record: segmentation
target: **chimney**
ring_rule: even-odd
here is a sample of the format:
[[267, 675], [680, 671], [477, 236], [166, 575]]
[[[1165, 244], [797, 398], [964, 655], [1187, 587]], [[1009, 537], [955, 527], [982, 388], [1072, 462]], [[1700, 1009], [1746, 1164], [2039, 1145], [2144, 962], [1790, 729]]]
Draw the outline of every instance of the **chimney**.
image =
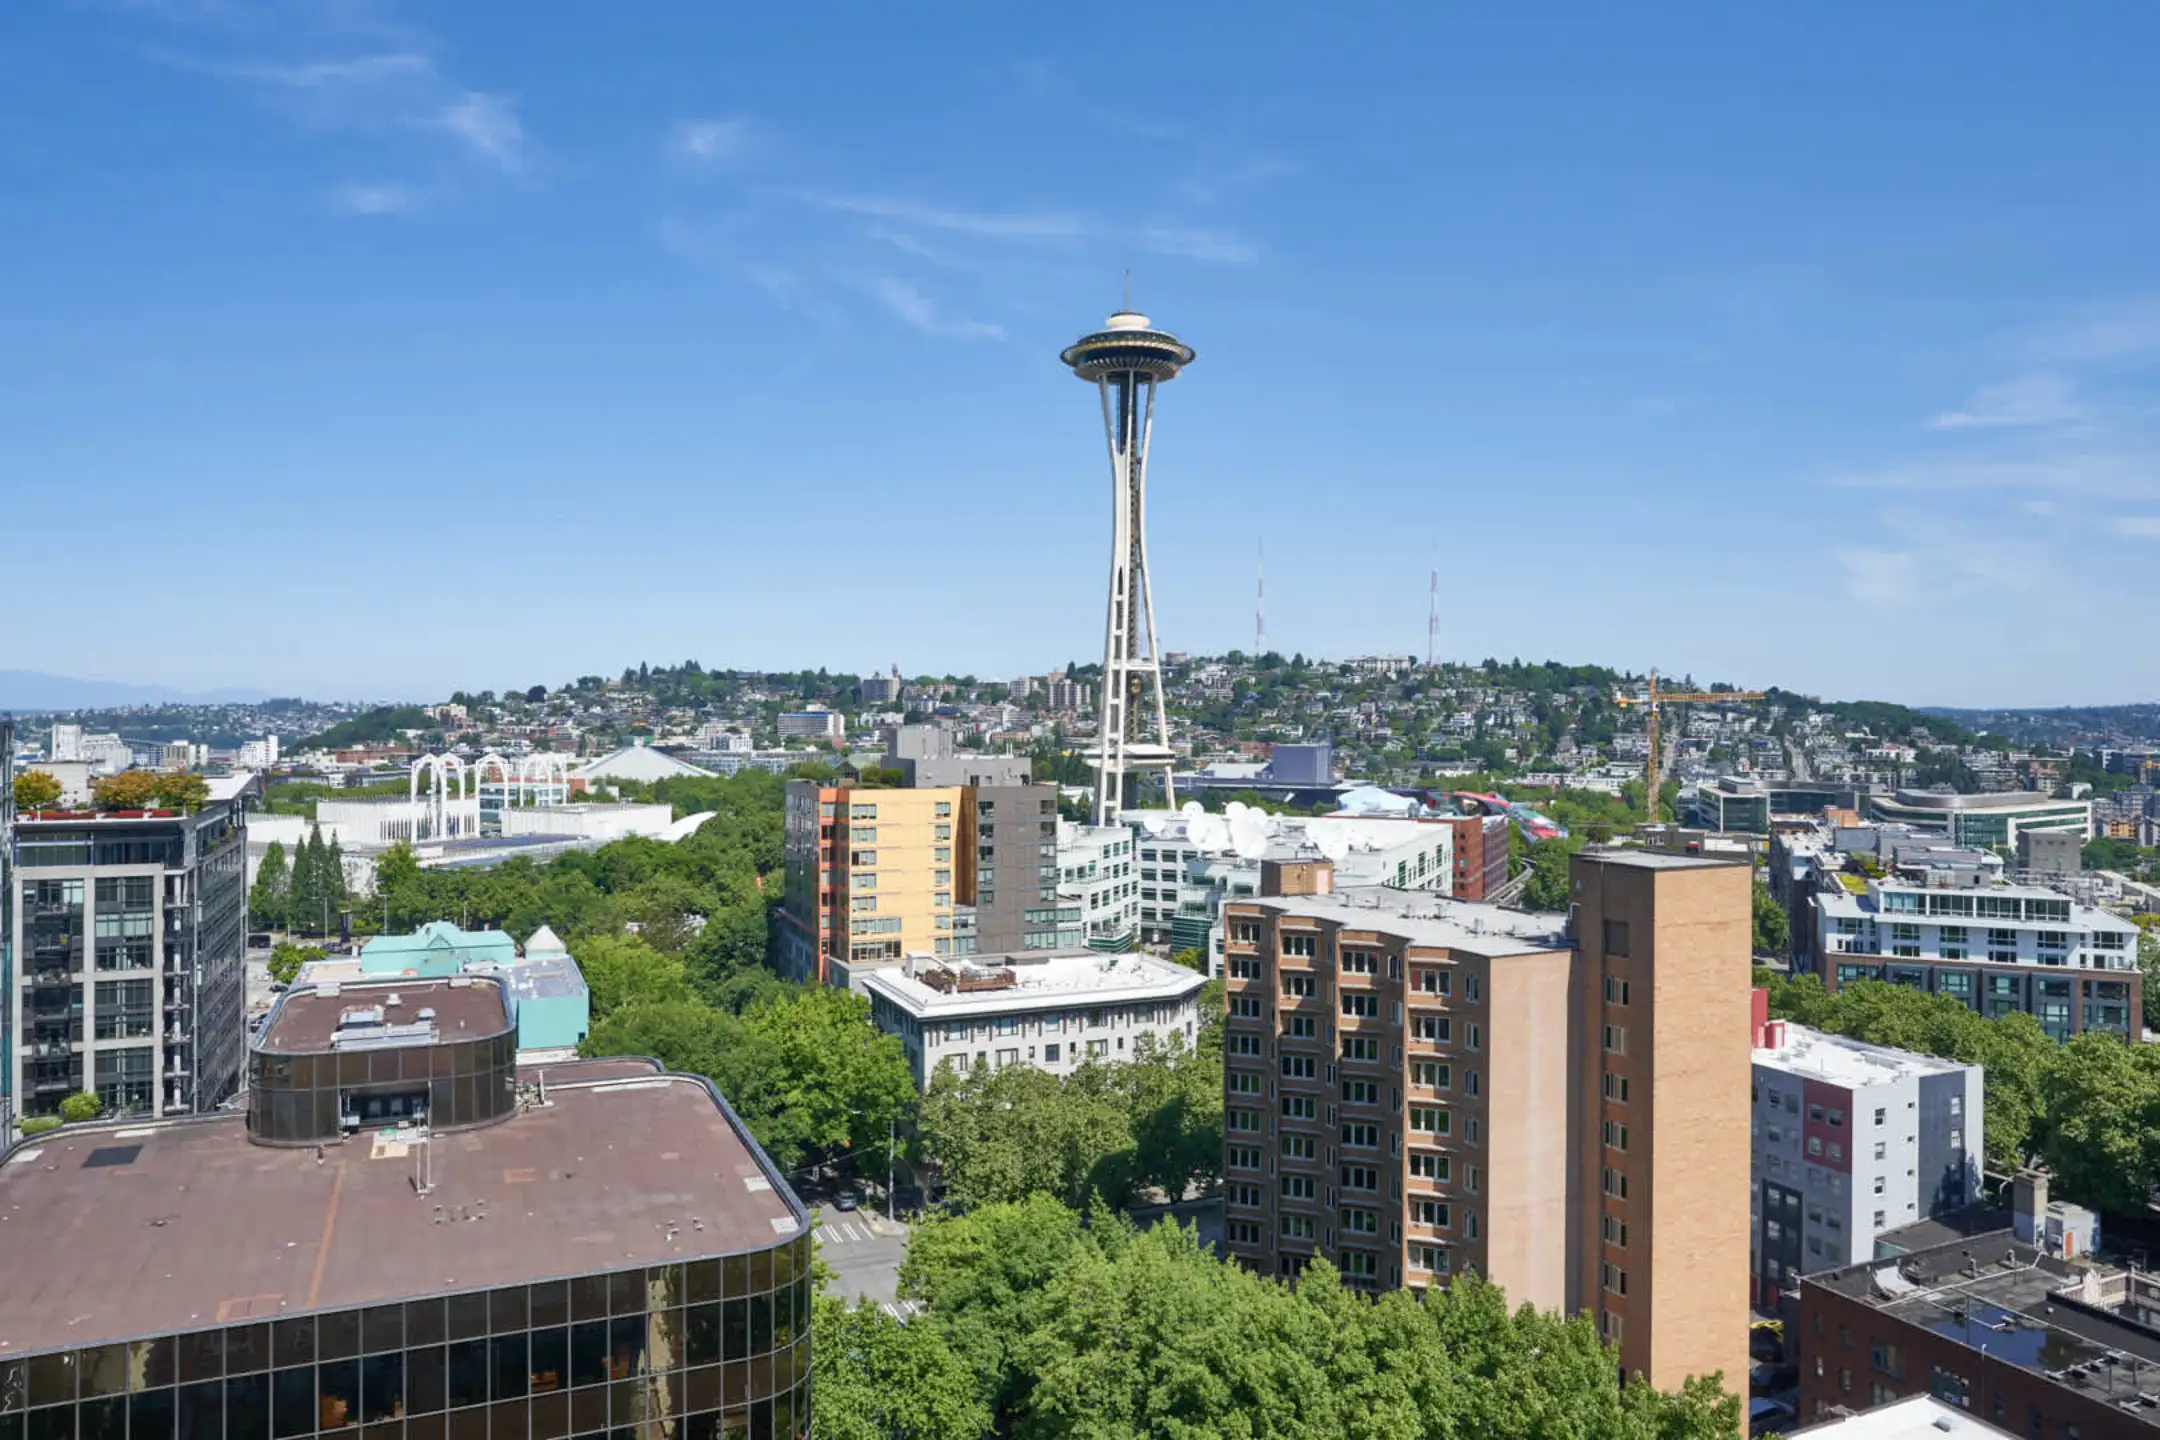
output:
[[2046, 1171], [2037, 1167], [2028, 1167], [2020, 1172], [2013, 1183], [2013, 1232], [2019, 1241], [2038, 1246], [2044, 1245], [2049, 1197], [2049, 1183]]
[[1302, 860], [1290, 861], [1262, 860], [1260, 894], [1264, 897], [1299, 895], [1324, 895], [1333, 893], [1333, 868], [1331, 860]]
[[1767, 989], [1757, 986], [1751, 993], [1751, 1027], [1752, 1043], [1755, 1048], [1764, 1048], [1771, 1043], [1766, 1038], [1766, 1028], [1769, 1023]]

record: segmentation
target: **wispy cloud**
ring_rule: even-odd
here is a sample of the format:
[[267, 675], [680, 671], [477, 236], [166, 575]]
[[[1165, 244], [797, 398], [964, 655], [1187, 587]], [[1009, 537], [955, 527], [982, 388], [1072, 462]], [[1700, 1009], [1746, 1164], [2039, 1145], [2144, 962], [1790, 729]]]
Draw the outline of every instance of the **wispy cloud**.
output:
[[[532, 147], [512, 97], [474, 87], [444, 69], [428, 36], [396, 20], [390, 0], [323, 0], [319, 3], [245, 3], [238, 0], [107, 0], [146, 27], [141, 53], [173, 68], [221, 80], [253, 93], [269, 109], [302, 126], [383, 141], [429, 132], [444, 138], [468, 159], [506, 174], [528, 170]], [[403, 181], [333, 188], [333, 207], [342, 213], [378, 215], [409, 212], [421, 191]], [[427, 189], [445, 192], [456, 186], [454, 170], [434, 175]]]
[[1300, 166], [1284, 157], [1272, 155], [1256, 155], [1229, 163], [1204, 163], [1197, 173], [1188, 177], [1178, 185], [1178, 193], [1188, 202], [1195, 205], [1212, 205], [1231, 196], [1295, 173]]
[[330, 206], [339, 213], [362, 216], [379, 216], [409, 214], [421, 208], [422, 198], [420, 192], [409, 186], [393, 182], [383, 183], [351, 183], [335, 187], [330, 193]]
[[1137, 238], [1141, 247], [1153, 253], [1204, 261], [1234, 264], [1252, 264], [1260, 257], [1256, 246], [1241, 237], [1217, 230], [1149, 224], [1142, 227]]
[[2160, 357], [2160, 296], [2140, 296], [2087, 308], [2033, 334], [2021, 348], [2041, 365], [2106, 366]]
[[244, 64], [209, 68], [230, 77], [293, 90], [314, 90], [332, 86], [369, 84], [400, 77], [421, 77], [433, 74], [432, 63], [425, 56], [413, 53], [388, 53], [288, 64]]
[[896, 319], [925, 334], [964, 338], [1003, 339], [1003, 328], [993, 323], [947, 317], [937, 303], [911, 282], [889, 275], [858, 276], [859, 286]]
[[2063, 375], [2042, 373], [1980, 388], [1962, 409], [1935, 415], [1928, 423], [1929, 429], [1944, 430], [2043, 427], [2067, 424], [2083, 416], [2075, 384]]
[[874, 225], [866, 233], [868, 238], [879, 241], [913, 257], [944, 268], [965, 270], [976, 268], [969, 263], [938, 247], [930, 245], [912, 234], [882, 225]]
[[756, 132], [752, 122], [744, 118], [716, 119], [683, 119], [673, 127], [669, 139], [669, 151], [678, 159], [698, 166], [715, 167], [737, 163], [748, 153], [754, 143]]
[[1837, 551], [1835, 557], [1844, 571], [1844, 586], [1847, 597], [1858, 603], [1884, 607], [1902, 606], [1917, 598], [1920, 569], [1917, 556], [1909, 551], [1866, 548], [1848, 548]]
[[2109, 528], [2117, 536], [2145, 539], [2160, 539], [2160, 515], [2119, 515], [2110, 520]]
[[523, 167], [526, 134], [512, 103], [503, 97], [476, 91], [468, 91], [444, 108], [435, 117], [434, 124], [461, 140], [477, 155], [512, 173]]
[[1052, 211], [986, 212], [952, 209], [916, 200], [890, 196], [813, 193], [804, 197], [812, 203], [830, 210], [989, 239], [1029, 241], [1075, 240], [1085, 235], [1090, 227], [1081, 215]]

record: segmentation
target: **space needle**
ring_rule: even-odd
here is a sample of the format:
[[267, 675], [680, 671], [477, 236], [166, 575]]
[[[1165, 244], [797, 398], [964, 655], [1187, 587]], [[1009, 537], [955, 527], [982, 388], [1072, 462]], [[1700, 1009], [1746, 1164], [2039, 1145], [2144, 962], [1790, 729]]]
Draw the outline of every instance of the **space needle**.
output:
[[1110, 315], [1104, 326], [1060, 353], [1077, 378], [1096, 385], [1100, 394], [1112, 476], [1113, 538], [1101, 696], [1099, 746], [1091, 758], [1097, 771], [1094, 823], [1114, 824], [1119, 810], [1137, 804], [1139, 777], [1161, 772], [1165, 806], [1175, 805], [1170, 774], [1173, 763], [1147, 563], [1145, 522], [1146, 468], [1157, 384], [1175, 378], [1196, 352], [1131, 308]]

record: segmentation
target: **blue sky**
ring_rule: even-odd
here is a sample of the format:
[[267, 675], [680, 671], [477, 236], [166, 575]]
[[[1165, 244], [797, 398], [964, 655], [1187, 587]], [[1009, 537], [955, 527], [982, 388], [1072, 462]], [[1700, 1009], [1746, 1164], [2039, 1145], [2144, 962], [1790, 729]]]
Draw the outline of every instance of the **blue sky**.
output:
[[14, 596], [0, 666], [172, 684], [388, 697], [558, 681], [644, 659], [1010, 674], [1099, 655], [1109, 492], [1096, 406], [1055, 353], [1116, 305], [1129, 266], [1137, 302], [1201, 353], [1161, 400], [1149, 520], [1164, 643], [1202, 651], [1251, 643], [1255, 547], [1266, 544], [1269, 642], [1317, 654], [1424, 650], [1428, 568], [1441, 557], [1444, 654], [1567, 658], [1920, 703], [2118, 702], [2160, 691], [2150, 638], [2160, 607], [2160, 191], [2151, 183], [2160, 11], [2147, 6], [1181, 6], [1126, 24], [1101, 7], [630, 5], [223, 0], [20, 0], [0, 16], [0, 468]]

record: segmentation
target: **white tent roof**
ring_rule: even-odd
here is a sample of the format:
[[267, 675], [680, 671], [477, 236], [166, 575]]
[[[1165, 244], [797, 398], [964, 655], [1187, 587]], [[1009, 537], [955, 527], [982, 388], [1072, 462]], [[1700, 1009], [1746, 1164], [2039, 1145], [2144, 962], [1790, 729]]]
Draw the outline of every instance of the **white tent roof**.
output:
[[650, 747], [633, 745], [595, 759], [578, 768], [575, 774], [590, 781], [611, 779], [649, 782], [679, 776], [711, 776], [712, 772], [676, 759]]

